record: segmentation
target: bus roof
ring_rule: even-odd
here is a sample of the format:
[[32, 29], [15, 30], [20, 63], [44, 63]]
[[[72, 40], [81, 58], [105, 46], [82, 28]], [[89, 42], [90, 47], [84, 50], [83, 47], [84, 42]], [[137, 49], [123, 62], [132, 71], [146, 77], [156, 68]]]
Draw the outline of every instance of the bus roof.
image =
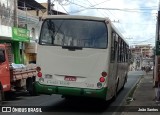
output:
[[58, 20], [58, 18], [71, 19], [84, 19], [87, 20], [85, 19], [92, 20], [105, 21], [106, 20], [110, 21], [109, 18], [105, 18], [92, 16], [88, 16], [76, 15], [50, 15], [42, 17], [42, 19], [48, 19], [55, 18], [53, 19], [57, 18]]

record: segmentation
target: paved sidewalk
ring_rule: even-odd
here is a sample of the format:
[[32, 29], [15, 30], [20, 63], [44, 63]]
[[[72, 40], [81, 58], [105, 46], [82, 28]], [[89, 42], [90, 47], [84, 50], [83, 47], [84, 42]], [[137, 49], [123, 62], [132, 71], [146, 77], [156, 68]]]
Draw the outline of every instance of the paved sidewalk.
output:
[[[126, 106], [125, 108], [130, 112], [122, 112], [122, 114], [120, 115], [152, 115], [150, 114], [155, 115], [160, 115], [160, 103], [156, 103], [154, 99], [155, 99], [155, 89], [153, 87], [153, 73], [152, 71], [147, 74], [144, 74], [144, 75], [141, 79], [137, 85], [137, 87], [134, 92], [133, 95], [133, 99], [128, 105], [126, 102], [124, 106]], [[158, 112], [148, 112], [148, 110], [153, 108], [157, 110], [157, 107], [158, 109], [159, 107]], [[140, 109], [145, 108], [142, 110], [146, 110], [147, 112], [138, 112], [139, 107]], [[131, 112], [127, 109], [137, 110], [137, 112], [135, 111], [136, 112]], [[145, 107], [145, 106], [149, 106], [149, 107]], [[150, 108], [148, 109], [146, 108]]]

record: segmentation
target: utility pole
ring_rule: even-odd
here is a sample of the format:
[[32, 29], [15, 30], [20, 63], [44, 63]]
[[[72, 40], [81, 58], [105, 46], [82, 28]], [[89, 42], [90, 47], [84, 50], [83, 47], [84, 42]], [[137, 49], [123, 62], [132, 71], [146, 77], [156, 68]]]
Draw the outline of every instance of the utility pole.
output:
[[160, 84], [160, 78], [159, 74], [160, 68], [160, 26], [159, 28], [160, 24], [160, 0], [159, 1], [159, 5], [158, 14], [156, 27], [156, 31], [155, 44], [156, 48], [155, 49], [155, 58], [154, 62], [155, 60], [154, 67], [154, 75], [153, 76], [154, 80], [154, 84], [156, 95], [157, 100], [160, 100], [160, 95], [157, 94], [159, 94], [158, 89], [158, 84]]
[[18, 27], [18, 23], [17, 12], [17, 0], [14, 0], [14, 22], [13, 20], [14, 24], [13, 23], [14, 27]]
[[157, 40], [160, 40], [159, 35], [160, 33], [159, 32], [160, 26], [159, 28], [160, 22], [160, 0], [159, 1], [159, 8], [158, 13], [157, 26]]
[[51, 0], [48, 0], [48, 15], [51, 15]]

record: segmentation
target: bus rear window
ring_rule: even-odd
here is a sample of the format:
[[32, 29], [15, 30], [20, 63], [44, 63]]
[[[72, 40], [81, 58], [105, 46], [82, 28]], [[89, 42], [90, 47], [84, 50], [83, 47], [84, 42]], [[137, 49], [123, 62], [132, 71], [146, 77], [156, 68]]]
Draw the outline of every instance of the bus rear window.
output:
[[73, 46], [85, 48], [107, 48], [107, 35], [107, 28], [104, 22], [100, 21], [83, 20], [79, 20], [59, 19], [48, 19], [46, 20], [45, 20], [42, 26], [39, 43], [42, 45], [46, 45], [61, 46]]

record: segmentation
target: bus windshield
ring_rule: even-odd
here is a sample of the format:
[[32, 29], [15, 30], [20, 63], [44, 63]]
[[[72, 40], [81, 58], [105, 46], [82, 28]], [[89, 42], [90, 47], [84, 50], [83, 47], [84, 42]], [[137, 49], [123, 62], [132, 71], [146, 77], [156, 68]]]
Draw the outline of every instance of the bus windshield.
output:
[[105, 24], [105, 22], [100, 21], [84, 20], [66, 19], [48, 19], [43, 22], [39, 42], [40, 45], [48, 45], [57, 46], [61, 46], [65, 48], [71, 47], [86, 48], [95, 48], [102, 49], [107, 48], [107, 41], [108, 37], [107, 27]]

